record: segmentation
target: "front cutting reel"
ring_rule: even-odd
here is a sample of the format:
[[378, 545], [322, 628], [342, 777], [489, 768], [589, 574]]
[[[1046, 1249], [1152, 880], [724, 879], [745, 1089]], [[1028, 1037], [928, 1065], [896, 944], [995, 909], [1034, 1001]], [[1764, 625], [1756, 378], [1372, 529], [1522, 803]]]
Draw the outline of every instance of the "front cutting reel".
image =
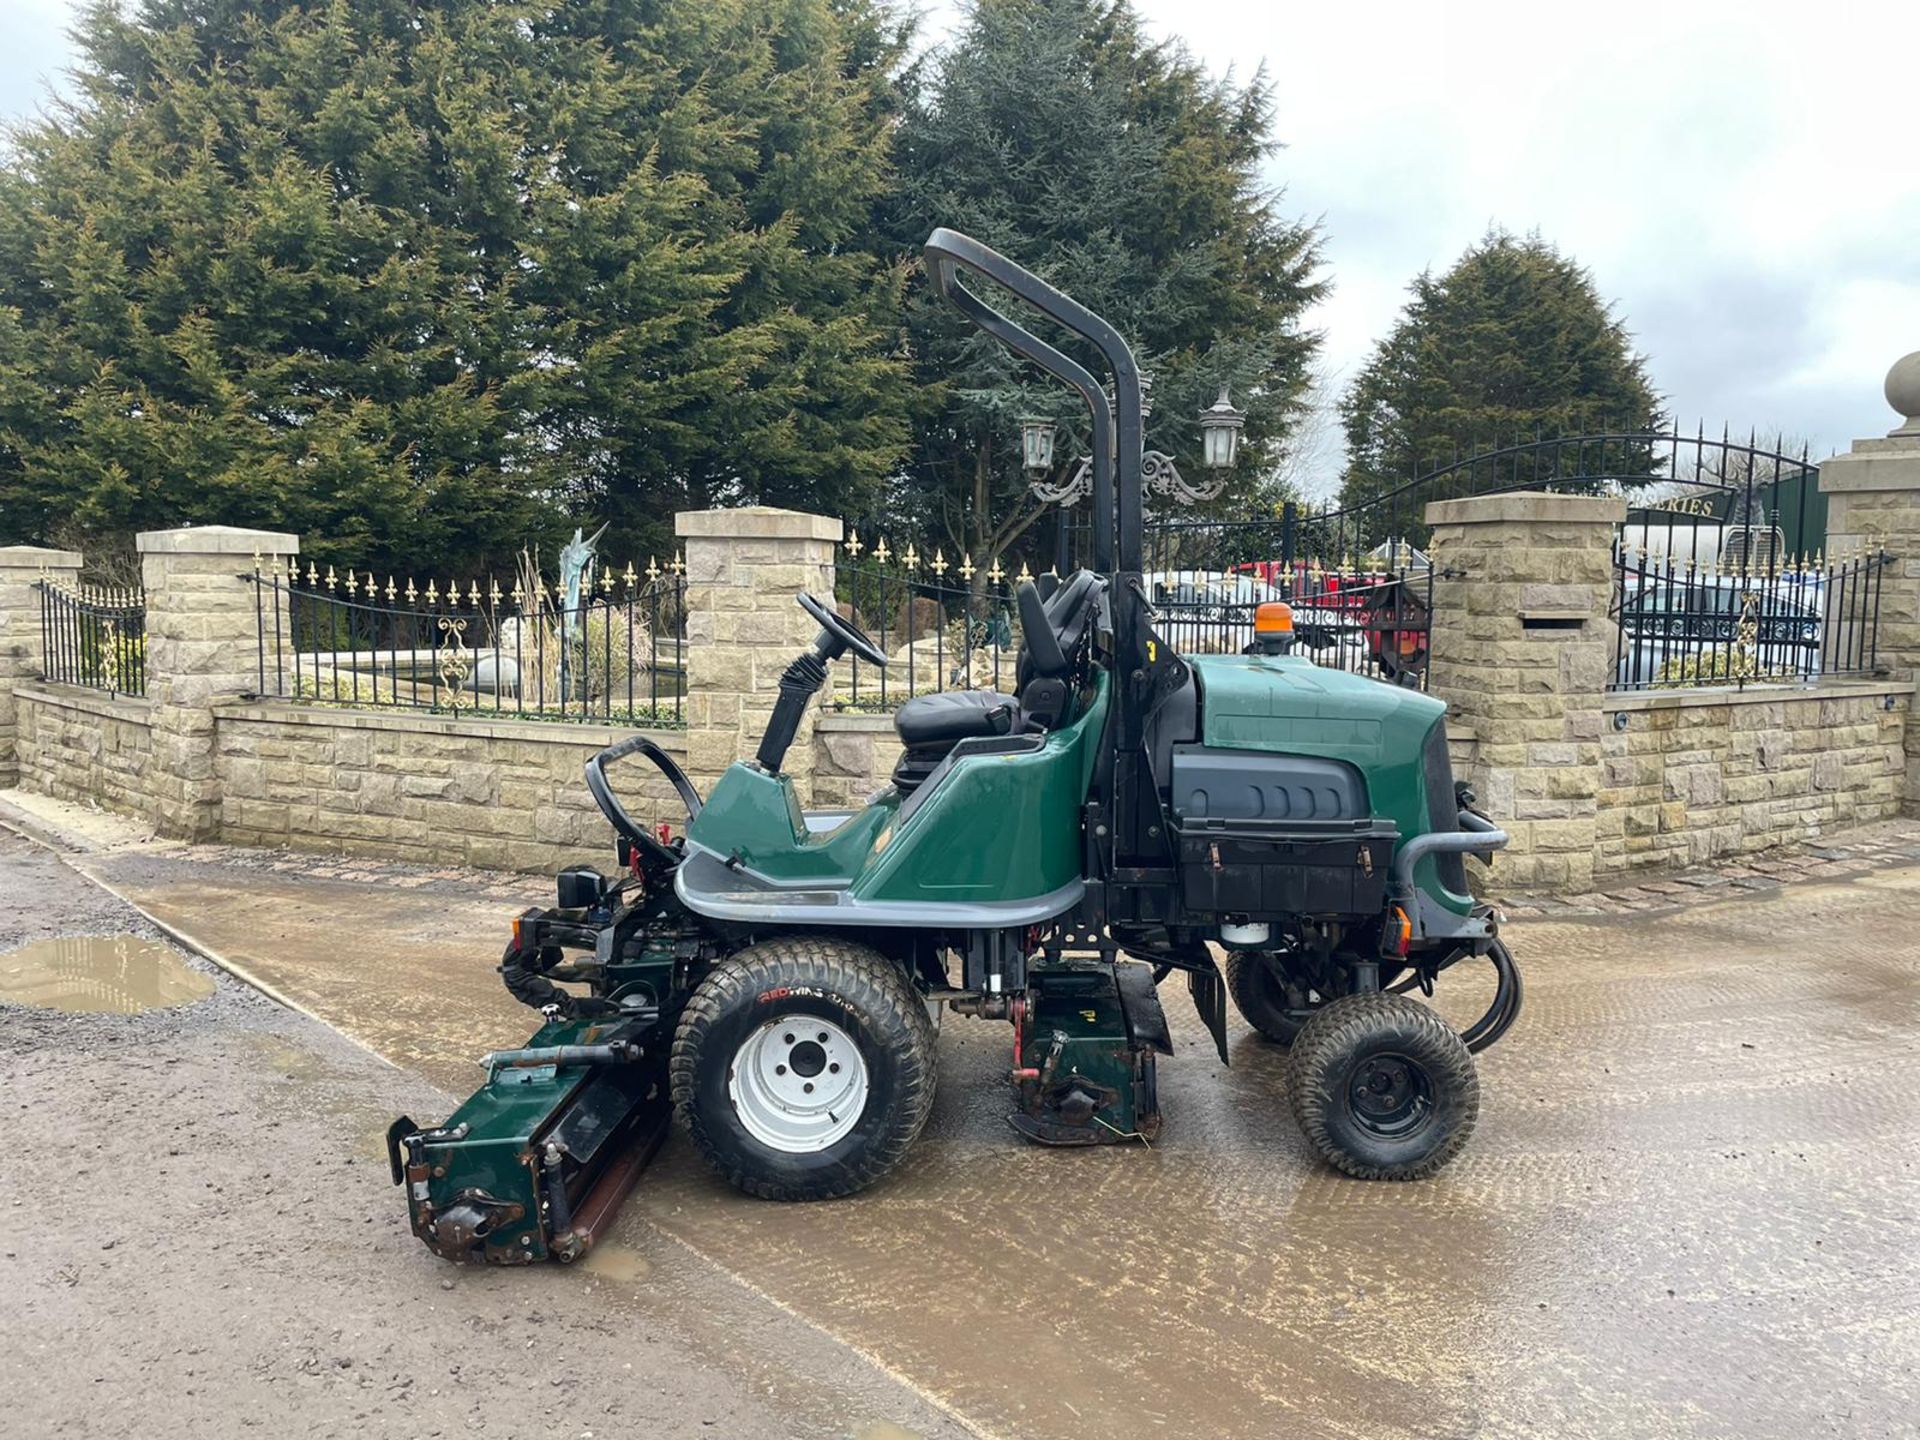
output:
[[[669, 876], [682, 857], [680, 846], [636, 827], [606, 787], [603, 764], [638, 752], [655, 761], [696, 814], [701, 802], [672, 760], [638, 736], [597, 755], [588, 765], [588, 786], [619, 827], [628, 874], [615, 882], [585, 866], [560, 873], [556, 906], [529, 909], [517, 919], [499, 970], [510, 993], [542, 1013], [543, 1023], [523, 1048], [484, 1055], [485, 1082], [442, 1125], [426, 1128], [403, 1116], [386, 1133], [393, 1182], [405, 1185], [412, 1229], [436, 1254], [453, 1261], [510, 1264], [579, 1260], [598, 1239], [667, 1135], [671, 1114], [667, 1069], [674, 996], [706, 944], [674, 900]], [[558, 982], [584, 983], [591, 993], [578, 995]]]

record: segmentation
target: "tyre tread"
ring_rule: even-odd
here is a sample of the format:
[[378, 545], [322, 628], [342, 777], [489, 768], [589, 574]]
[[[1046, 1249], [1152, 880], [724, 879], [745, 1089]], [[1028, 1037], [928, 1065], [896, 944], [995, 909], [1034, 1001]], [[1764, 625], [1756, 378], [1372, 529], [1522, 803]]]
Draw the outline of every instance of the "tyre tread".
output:
[[[762, 1199], [795, 1201], [838, 1198], [857, 1192], [882, 1177], [901, 1160], [931, 1114], [935, 1085], [934, 1030], [924, 1003], [900, 965], [870, 947], [826, 936], [779, 936], [742, 949], [715, 966], [692, 991], [677, 1025], [668, 1063], [672, 1096], [696, 1149], [736, 1188]], [[699, 1048], [708, 1031], [741, 995], [786, 982], [834, 990], [899, 1025], [911, 1040], [896, 1056], [901, 1064], [896, 1122], [837, 1179], [802, 1186], [760, 1177], [716, 1144], [694, 1106]]]
[[1291, 1025], [1281, 1029], [1268, 1012], [1268, 1008], [1258, 986], [1262, 976], [1262, 967], [1269, 963], [1263, 952], [1233, 950], [1227, 953], [1224, 969], [1228, 991], [1244, 1021], [1263, 1037], [1283, 1047], [1290, 1047], [1297, 1039], [1300, 1027]]
[[[1478, 1119], [1479, 1081], [1472, 1058], [1456, 1031], [1434, 1010], [1408, 997], [1381, 991], [1338, 998], [1313, 1014], [1302, 1027], [1290, 1053], [1289, 1091], [1296, 1122], [1317, 1153], [1331, 1165], [1354, 1178], [1409, 1180], [1427, 1179], [1449, 1163], [1470, 1138]], [[1327, 1125], [1327, 1073], [1335, 1057], [1388, 1028], [1404, 1026], [1432, 1041], [1434, 1085], [1452, 1088], [1462, 1099], [1462, 1117], [1436, 1151], [1411, 1165], [1375, 1166], [1355, 1158], [1334, 1139]]]

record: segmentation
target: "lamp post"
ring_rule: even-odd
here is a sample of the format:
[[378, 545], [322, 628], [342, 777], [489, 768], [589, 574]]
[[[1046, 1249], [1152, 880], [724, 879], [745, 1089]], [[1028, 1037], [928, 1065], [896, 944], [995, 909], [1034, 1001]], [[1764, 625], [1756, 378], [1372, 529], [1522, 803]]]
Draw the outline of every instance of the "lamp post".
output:
[[[1202, 485], [1186, 481], [1170, 455], [1148, 450], [1142, 456], [1142, 478], [1152, 491], [1185, 506], [1217, 498], [1226, 485], [1227, 474], [1235, 465], [1247, 414], [1232, 404], [1228, 385], [1222, 384], [1216, 402], [1196, 417], [1202, 434], [1202, 459], [1210, 477]], [[1040, 417], [1024, 417], [1020, 420], [1023, 462], [1031, 493], [1045, 504], [1060, 506], [1056, 572], [1064, 574], [1068, 565], [1067, 510], [1092, 493], [1091, 456], [1085, 456], [1061, 479], [1051, 481], [1056, 422]], [[1142, 421], [1151, 413], [1151, 377], [1141, 375]]]

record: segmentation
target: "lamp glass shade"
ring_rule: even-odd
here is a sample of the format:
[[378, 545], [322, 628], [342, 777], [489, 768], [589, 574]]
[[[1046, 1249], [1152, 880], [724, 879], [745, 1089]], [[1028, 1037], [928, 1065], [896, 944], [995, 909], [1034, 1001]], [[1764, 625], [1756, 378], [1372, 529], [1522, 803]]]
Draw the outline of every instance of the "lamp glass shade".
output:
[[1028, 417], [1020, 421], [1024, 469], [1034, 473], [1044, 473], [1052, 469], [1055, 432], [1055, 424], [1050, 418]]
[[1199, 421], [1203, 437], [1203, 460], [1208, 469], [1221, 470], [1230, 468], [1236, 463], [1238, 446], [1246, 419], [1245, 413], [1232, 405], [1227, 386], [1223, 385], [1214, 405], [1201, 413]]

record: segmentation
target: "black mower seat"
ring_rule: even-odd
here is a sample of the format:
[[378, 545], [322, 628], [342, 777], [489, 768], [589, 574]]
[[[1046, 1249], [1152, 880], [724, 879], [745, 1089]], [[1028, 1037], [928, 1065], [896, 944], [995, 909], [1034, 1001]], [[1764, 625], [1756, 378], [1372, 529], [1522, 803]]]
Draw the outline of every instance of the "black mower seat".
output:
[[1015, 697], [984, 690], [964, 690], [926, 694], [907, 700], [895, 713], [895, 730], [901, 742], [909, 750], [938, 746], [948, 747], [963, 739], [1008, 734], [1018, 729], [1019, 707]]

